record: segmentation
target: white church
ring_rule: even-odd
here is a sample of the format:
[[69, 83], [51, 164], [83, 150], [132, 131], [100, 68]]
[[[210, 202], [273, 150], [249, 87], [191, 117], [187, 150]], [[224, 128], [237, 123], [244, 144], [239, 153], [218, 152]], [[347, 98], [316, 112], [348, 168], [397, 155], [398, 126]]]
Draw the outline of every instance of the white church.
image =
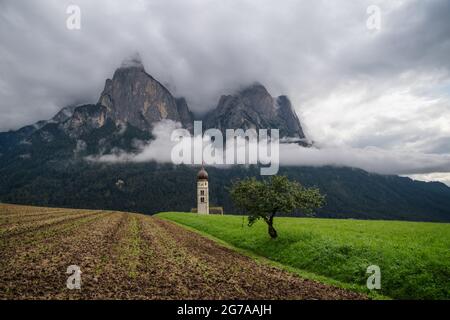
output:
[[202, 214], [209, 214], [209, 203], [208, 180], [208, 174], [202, 164], [202, 169], [198, 172], [197, 177], [197, 213]]

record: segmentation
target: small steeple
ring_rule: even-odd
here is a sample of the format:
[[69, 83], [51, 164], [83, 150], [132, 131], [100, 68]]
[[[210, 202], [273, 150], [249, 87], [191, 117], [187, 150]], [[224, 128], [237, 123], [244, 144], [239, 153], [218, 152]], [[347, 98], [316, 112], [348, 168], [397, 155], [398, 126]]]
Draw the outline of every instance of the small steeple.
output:
[[198, 180], [208, 180], [208, 174], [206, 170], [204, 169], [204, 165], [202, 162], [202, 166], [200, 170], [197, 175]]
[[209, 214], [209, 197], [208, 178], [208, 174], [204, 168], [204, 164], [202, 162], [202, 166], [200, 170], [197, 175], [197, 212], [200, 214]]

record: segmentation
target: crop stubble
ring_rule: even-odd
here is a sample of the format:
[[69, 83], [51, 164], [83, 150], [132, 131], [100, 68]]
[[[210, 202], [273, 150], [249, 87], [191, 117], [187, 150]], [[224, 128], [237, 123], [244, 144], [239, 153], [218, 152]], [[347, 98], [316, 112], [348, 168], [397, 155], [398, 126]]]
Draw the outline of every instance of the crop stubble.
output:
[[[364, 299], [365, 297], [352, 292], [302, 278], [275, 267], [263, 264], [165, 220], [139, 214], [117, 212], [40, 208], [0, 204], [0, 299], [7, 299]], [[66, 286], [68, 265], [78, 265], [81, 269], [81, 290], [69, 290]]]

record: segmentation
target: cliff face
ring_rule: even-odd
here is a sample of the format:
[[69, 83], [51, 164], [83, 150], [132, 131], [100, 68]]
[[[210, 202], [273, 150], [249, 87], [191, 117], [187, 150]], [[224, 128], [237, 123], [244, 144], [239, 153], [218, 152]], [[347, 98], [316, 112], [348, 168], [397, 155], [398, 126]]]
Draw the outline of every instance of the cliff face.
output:
[[107, 117], [107, 110], [105, 106], [99, 105], [84, 105], [78, 107], [74, 109], [73, 115], [61, 124], [60, 127], [64, 129], [67, 134], [72, 137], [78, 137], [82, 135], [90, 132], [95, 129], [101, 128], [105, 125]]
[[304, 140], [306, 145], [306, 138], [304, 134], [299, 120], [289, 100], [286, 96], [272, 97], [263, 85], [259, 84], [254, 84], [232, 95], [222, 95], [216, 108], [205, 116], [205, 128], [216, 128], [221, 130], [242, 128], [243, 130], [251, 128], [256, 129], [279, 129], [281, 138], [288, 138], [300, 141]]
[[192, 113], [189, 109], [187, 102], [184, 98], [177, 98], [176, 101], [178, 113], [180, 117], [181, 122], [185, 128], [189, 130], [193, 130], [193, 121], [194, 117]]
[[143, 65], [139, 63], [130, 65], [128, 64], [116, 70], [112, 79], [106, 79], [105, 87], [97, 103], [106, 107], [108, 116], [117, 123], [128, 123], [142, 130], [150, 130], [153, 124], [164, 119], [169, 119], [180, 122], [186, 127], [192, 127], [192, 116], [188, 109], [185, 99], [176, 99], [172, 95], [165, 87], [151, 76], [145, 72]]

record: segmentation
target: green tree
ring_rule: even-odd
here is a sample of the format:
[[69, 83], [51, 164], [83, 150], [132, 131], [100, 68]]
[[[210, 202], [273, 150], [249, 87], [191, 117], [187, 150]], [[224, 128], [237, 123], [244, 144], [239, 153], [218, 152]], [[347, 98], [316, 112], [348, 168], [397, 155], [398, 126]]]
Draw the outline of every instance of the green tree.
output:
[[296, 181], [291, 181], [285, 176], [273, 176], [264, 180], [258, 180], [254, 178], [247, 178], [233, 183], [230, 192], [231, 197], [237, 207], [244, 210], [248, 217], [248, 222], [249, 226], [253, 225], [257, 220], [262, 219], [268, 224], [268, 232], [271, 238], [277, 238], [277, 232], [273, 225], [274, 216], [278, 213], [291, 213], [295, 209], [299, 209], [304, 213], [308, 215], [312, 215], [315, 209], [323, 206], [325, 197], [320, 192], [318, 188], [306, 188]]

